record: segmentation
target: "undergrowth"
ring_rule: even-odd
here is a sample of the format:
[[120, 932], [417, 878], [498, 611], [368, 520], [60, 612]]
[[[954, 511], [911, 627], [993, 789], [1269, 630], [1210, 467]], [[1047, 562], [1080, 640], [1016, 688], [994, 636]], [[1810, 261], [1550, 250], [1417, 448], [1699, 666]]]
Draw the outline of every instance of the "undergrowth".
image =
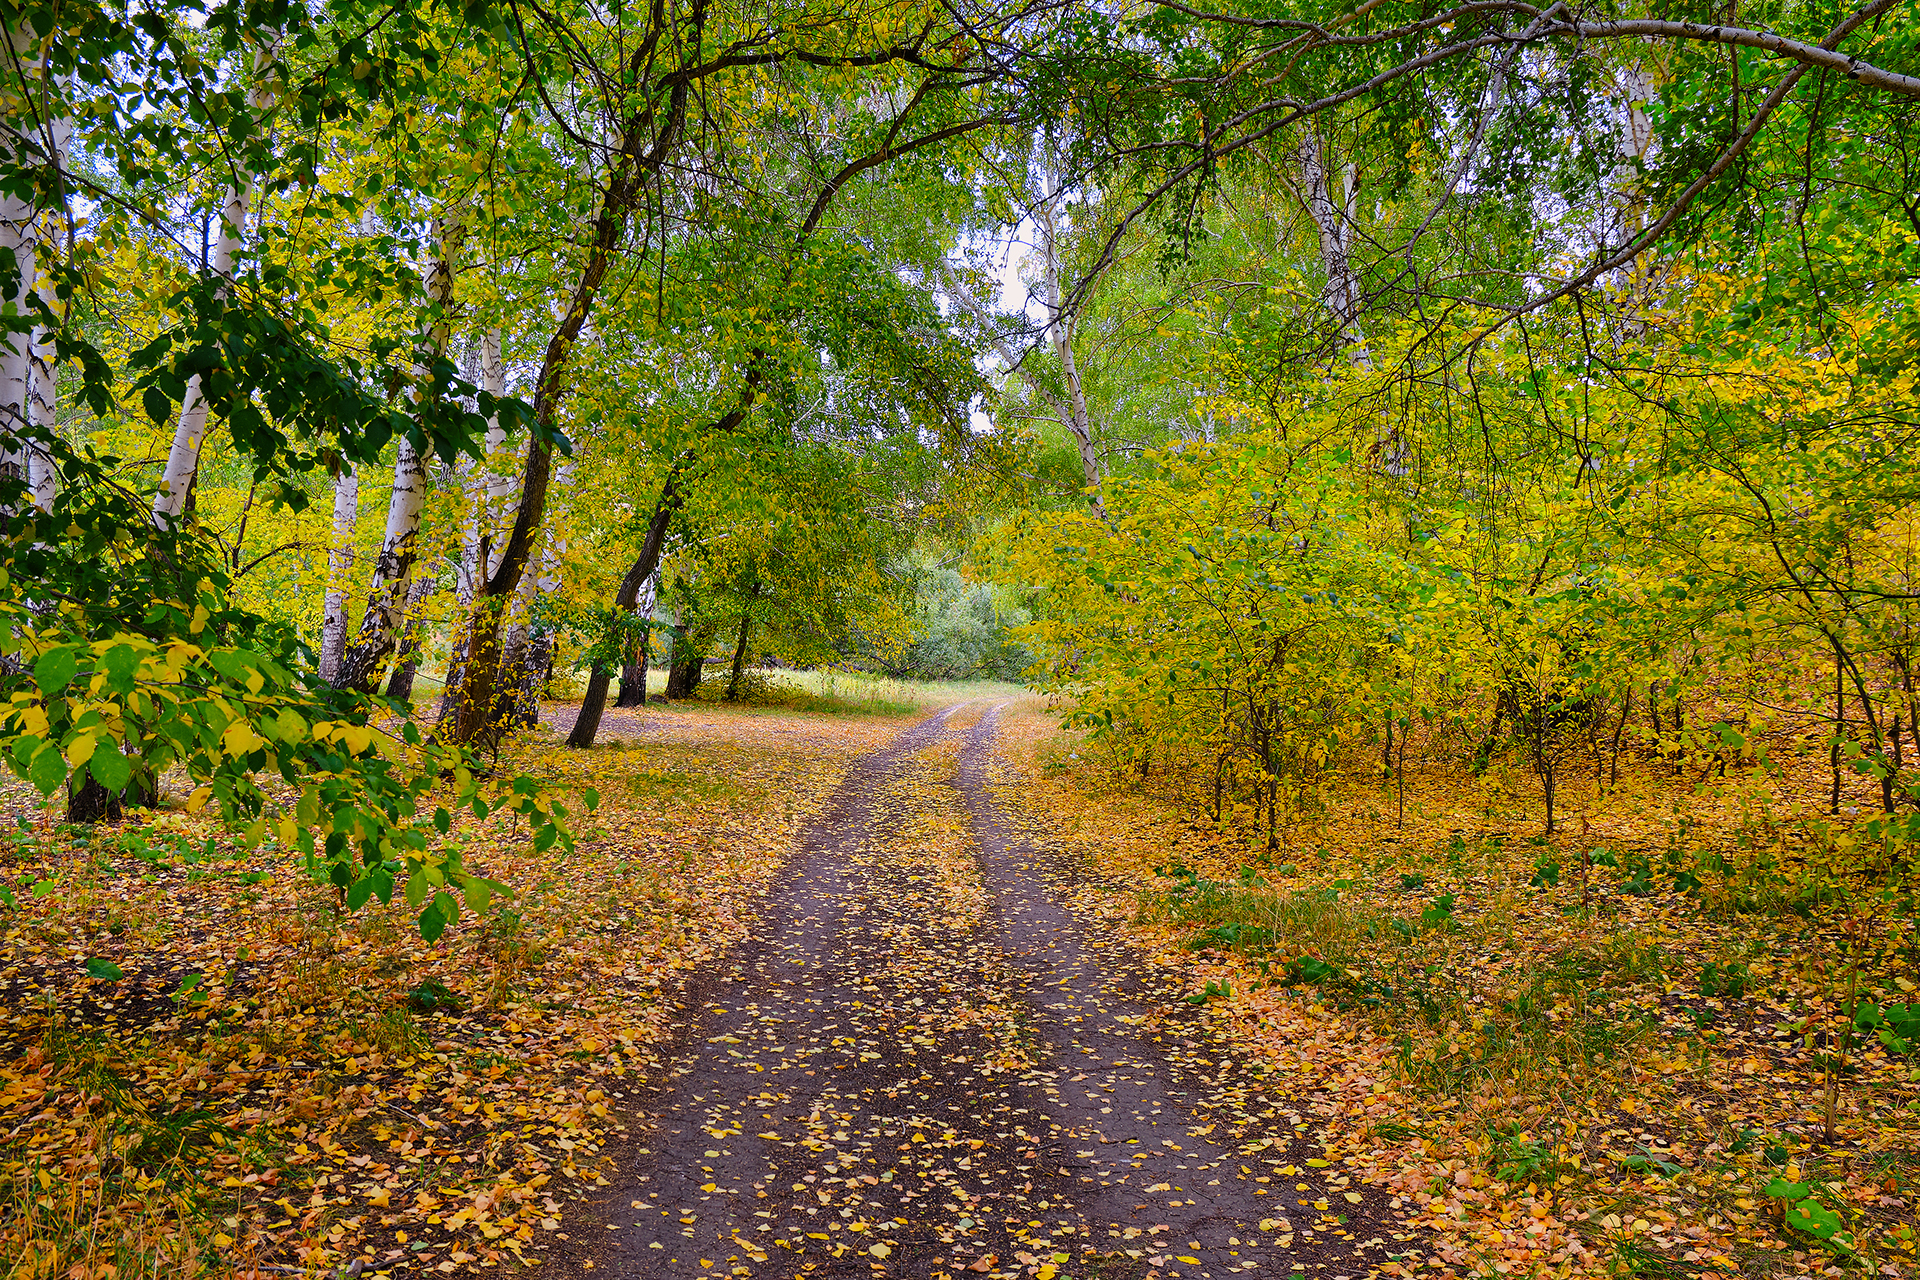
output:
[[1782, 780], [1698, 775], [1651, 759], [1608, 806], [1589, 806], [1576, 833], [1527, 831], [1530, 795], [1498, 761], [1477, 781], [1438, 761], [1379, 787], [1332, 771], [1269, 847], [1265, 828], [1207, 821], [1203, 785], [1182, 805], [1173, 779], [1117, 775], [1084, 738], [1059, 737], [1038, 717], [1024, 727], [1047, 808], [1080, 814], [1070, 833], [1146, 935], [1166, 947], [1187, 975], [1187, 1001], [1226, 1021], [1330, 1103], [1351, 1159], [1374, 1168], [1471, 1271], [1552, 1271], [1561, 1264], [1623, 1276], [1796, 1275], [1818, 1272], [1908, 1274], [1916, 1264], [1914, 1126], [1920, 1123], [1920, 942], [1915, 929], [1916, 876], [1905, 851], [1850, 838], [1851, 826], [1790, 805]]

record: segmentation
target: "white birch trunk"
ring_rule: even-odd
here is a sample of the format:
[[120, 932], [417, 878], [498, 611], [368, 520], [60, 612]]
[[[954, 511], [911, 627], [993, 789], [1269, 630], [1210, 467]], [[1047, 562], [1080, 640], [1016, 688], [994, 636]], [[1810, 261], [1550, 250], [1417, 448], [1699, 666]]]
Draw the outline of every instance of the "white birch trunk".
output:
[[[397, 645], [404, 620], [421, 519], [427, 495], [427, 475], [424, 461], [409, 438], [403, 436], [397, 445], [394, 479], [383, 537], [358, 636], [341, 661], [335, 685], [371, 691], [378, 683], [381, 666]], [[428, 296], [437, 312], [424, 342], [424, 355], [432, 361], [444, 353], [449, 338], [453, 275], [451, 253], [461, 231], [457, 221], [440, 219], [436, 227], [437, 254], [427, 273]], [[424, 376], [424, 366], [415, 372]]]
[[327, 583], [324, 601], [318, 674], [331, 684], [336, 682], [348, 632], [346, 605], [355, 555], [355, 532], [357, 527], [359, 483], [357, 472], [352, 464], [343, 462], [334, 482], [334, 503], [332, 523], [332, 542], [329, 550]]
[[[491, 448], [493, 424], [490, 420], [486, 445], [477, 464], [463, 453], [455, 461], [455, 480], [462, 494], [460, 544], [454, 560], [456, 598], [462, 607], [470, 605], [475, 587], [479, 544], [485, 530], [484, 503], [486, 460]], [[460, 367], [462, 380], [477, 384], [479, 380], [480, 352], [477, 344], [468, 340], [463, 346]]]
[[[477, 581], [493, 572], [498, 563], [497, 533], [515, 484], [512, 472], [513, 456], [506, 452], [507, 434], [496, 416], [489, 418], [481, 467], [469, 490], [469, 515], [459, 573], [459, 596], [462, 606], [471, 605]], [[478, 352], [477, 382], [482, 390], [497, 397], [505, 395], [505, 379], [500, 330], [494, 328], [483, 335]], [[482, 564], [483, 548], [487, 558]]]
[[[1625, 69], [1618, 86], [1622, 97], [1621, 132], [1618, 148], [1623, 163], [1614, 169], [1613, 181], [1617, 202], [1617, 244], [1624, 245], [1643, 229], [1645, 213], [1642, 188], [1644, 166], [1653, 146], [1653, 129], [1646, 107], [1655, 94], [1655, 83], [1640, 64]], [[1613, 286], [1624, 294], [1637, 294], [1645, 283], [1646, 264], [1643, 257], [1637, 257], [1611, 274]]]
[[1049, 178], [1053, 189], [1047, 193], [1038, 218], [1043, 258], [1044, 301], [1050, 315], [1049, 340], [1062, 369], [1065, 394], [1062, 422], [1076, 443], [1088, 489], [1095, 492], [1092, 501], [1095, 512], [1105, 514], [1097, 491], [1104, 478], [1104, 466], [1091, 437], [1091, 426], [1082, 383], [1072, 344], [1077, 317], [1065, 308], [1063, 293], [1056, 210], [1061, 193], [1057, 178]]
[[[0, 473], [10, 479], [29, 480], [30, 451], [25, 432], [30, 423], [31, 335], [14, 331], [0, 336]], [[10, 253], [16, 270], [14, 282], [0, 301], [13, 314], [26, 314], [37, 285], [37, 225], [39, 212], [31, 200], [8, 192], [0, 196], [0, 260]], [[5, 33], [13, 61], [32, 77], [39, 64], [38, 43], [29, 27], [9, 27]], [[13, 119], [0, 121], [0, 144], [14, 163], [29, 162], [39, 148], [35, 140], [21, 134]]]
[[1308, 128], [1300, 149], [1302, 198], [1316, 227], [1326, 281], [1324, 299], [1339, 325], [1346, 354], [1355, 367], [1371, 371], [1373, 364], [1358, 317], [1361, 301], [1361, 285], [1351, 259], [1354, 204], [1357, 194], [1353, 165], [1344, 166], [1337, 198], [1318, 135]]
[[[57, 365], [51, 332], [42, 327], [35, 329], [30, 351], [29, 421], [36, 437], [53, 434], [57, 429]], [[36, 440], [27, 445], [27, 476], [32, 504], [44, 512], [51, 511], [58, 491], [59, 474], [53, 455], [45, 445]]]
[[[153, 509], [156, 521], [164, 526], [178, 521], [190, 505], [204, 446], [209, 406], [201, 393], [198, 375], [189, 379]], [[236, 173], [218, 215], [208, 266], [213, 275], [230, 284], [236, 261], [243, 250], [255, 174], [244, 172]], [[264, 73], [273, 60], [275, 46], [269, 42], [260, 44], [254, 59], [254, 85], [248, 95], [249, 105], [256, 114], [264, 114], [273, 104], [273, 97], [264, 82]]]
[[[30, 494], [34, 505], [43, 511], [51, 511], [58, 490], [59, 474], [53, 455], [43, 441], [57, 431], [58, 393], [57, 355], [53, 331], [43, 325], [35, 327], [29, 353], [29, 422], [39, 440], [29, 445], [27, 467]], [[65, 197], [64, 175], [73, 129], [70, 118], [53, 120], [47, 130], [54, 165], [62, 176], [60, 187], [62, 203]], [[41, 304], [51, 310], [59, 302], [50, 284], [43, 280], [38, 287]], [[52, 221], [43, 223], [51, 233], [66, 225], [66, 208], [55, 209]]]

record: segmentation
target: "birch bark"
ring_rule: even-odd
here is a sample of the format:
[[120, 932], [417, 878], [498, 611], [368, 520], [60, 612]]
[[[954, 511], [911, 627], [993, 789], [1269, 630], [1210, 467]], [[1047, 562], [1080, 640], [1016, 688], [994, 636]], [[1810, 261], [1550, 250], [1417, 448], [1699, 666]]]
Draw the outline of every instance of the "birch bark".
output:
[[406, 597], [400, 634], [396, 649], [396, 661], [386, 692], [391, 697], [410, 699], [418, 667], [422, 618], [426, 600], [435, 587], [433, 574], [419, 573], [414, 575]]
[[[43, 325], [35, 327], [29, 353], [29, 422], [35, 436], [43, 439], [57, 431], [58, 371], [53, 331]], [[41, 224], [50, 232], [67, 226], [65, 172], [73, 129], [72, 119], [62, 118], [51, 121], [46, 130], [59, 198], [51, 219]], [[44, 443], [30, 442], [27, 451], [27, 475], [32, 502], [42, 511], [51, 511], [57, 493], [59, 474], [53, 455]], [[43, 279], [38, 286], [40, 304], [51, 311], [59, 302], [49, 282]]]
[[[163, 525], [175, 523], [190, 509], [207, 428], [208, 406], [201, 392], [201, 379], [196, 375], [189, 380], [152, 511], [157, 522]], [[257, 175], [248, 172], [236, 172], [217, 216], [208, 269], [228, 287], [247, 232], [248, 209]], [[265, 75], [276, 53], [276, 42], [266, 41], [256, 49], [253, 68], [254, 83], [248, 94], [249, 105], [256, 114], [264, 114], [275, 101]]]
[[[12, 332], [0, 336], [0, 476], [25, 481], [29, 479], [30, 447], [25, 433], [30, 424], [31, 338], [28, 333]], [[15, 315], [27, 313], [37, 282], [37, 225], [39, 212], [31, 198], [10, 190], [0, 194], [0, 271], [11, 256], [15, 276], [0, 302]], [[0, 142], [11, 165], [30, 166], [40, 146], [25, 130], [29, 114], [21, 111], [0, 122]], [[31, 28], [23, 24], [6, 28], [5, 35], [14, 61], [30, 84], [39, 66], [38, 42]]]
[[341, 659], [346, 647], [348, 620], [346, 612], [347, 591], [353, 575], [355, 531], [357, 526], [359, 482], [357, 472], [351, 463], [342, 462], [334, 481], [334, 502], [332, 522], [332, 540], [329, 552], [327, 585], [324, 599], [318, 674], [329, 683], [337, 683]]
[[[342, 657], [334, 684], [369, 692], [377, 686], [383, 665], [398, 643], [405, 616], [421, 518], [428, 490], [425, 463], [410, 438], [402, 437], [397, 446], [394, 479], [383, 538], [358, 636]], [[422, 348], [426, 363], [437, 360], [445, 351], [450, 337], [453, 275], [452, 254], [462, 231], [457, 219], [438, 219], [436, 230], [436, 256], [427, 273], [427, 291], [433, 311]]]
[[1061, 264], [1059, 255], [1057, 210], [1062, 193], [1058, 175], [1050, 175], [1047, 180], [1050, 189], [1040, 207], [1038, 219], [1043, 259], [1044, 302], [1049, 312], [1049, 342], [1061, 366], [1065, 393], [1064, 402], [1055, 401], [1062, 412], [1062, 422], [1077, 445], [1094, 511], [1104, 517], [1104, 508], [1097, 491], [1104, 478], [1104, 466], [1092, 439], [1090, 419], [1073, 345], [1077, 315], [1064, 307]]
[[1352, 264], [1352, 238], [1357, 190], [1354, 165], [1343, 166], [1337, 199], [1319, 136], [1309, 127], [1299, 150], [1303, 202], [1316, 228], [1326, 282], [1324, 299], [1339, 325], [1346, 354], [1355, 367], [1369, 371], [1374, 364], [1358, 319], [1362, 287]]
[[[35, 329], [29, 355], [29, 422], [37, 438], [57, 431], [57, 366], [52, 335], [44, 326]], [[27, 442], [27, 477], [32, 504], [44, 512], [51, 510], [58, 491], [59, 473], [52, 453], [37, 440]]]

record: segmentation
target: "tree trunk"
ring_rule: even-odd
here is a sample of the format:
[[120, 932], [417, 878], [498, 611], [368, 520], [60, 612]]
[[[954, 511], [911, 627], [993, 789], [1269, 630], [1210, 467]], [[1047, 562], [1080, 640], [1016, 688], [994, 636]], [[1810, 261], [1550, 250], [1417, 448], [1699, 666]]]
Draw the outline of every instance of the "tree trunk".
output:
[[[29, 481], [31, 445], [25, 434], [30, 424], [31, 336], [25, 332], [0, 333], [0, 477]], [[36, 250], [38, 211], [31, 200], [9, 191], [0, 194], [0, 268], [4, 268], [6, 254], [11, 253], [17, 273], [3, 300], [17, 314], [28, 312], [37, 280]], [[16, 63], [30, 71], [39, 65], [38, 42], [28, 27], [9, 27], [5, 33]], [[14, 163], [31, 162], [30, 142], [15, 132], [10, 119], [1, 143]]]
[[415, 575], [409, 591], [396, 654], [396, 664], [388, 683], [387, 692], [388, 696], [411, 700], [418, 663], [422, 608], [436, 585], [428, 575]]
[[684, 700], [694, 697], [702, 681], [706, 652], [711, 645], [716, 628], [711, 622], [697, 622], [683, 629], [678, 636], [666, 690], [666, 697], [671, 700]]
[[[528, 564], [508, 604], [501, 656], [497, 660], [494, 704], [483, 714], [471, 716], [486, 736], [510, 727], [530, 727], [538, 723], [538, 692], [550, 663], [551, 641], [549, 628], [535, 625], [534, 610], [541, 594], [558, 590], [561, 559], [565, 547], [551, 528], [545, 530], [539, 561]], [[463, 674], [457, 700], [450, 707], [443, 701], [441, 729], [455, 723], [454, 717], [467, 713], [474, 690]], [[573, 467], [569, 461], [558, 468], [558, 484], [563, 492], [571, 482]]]
[[1047, 193], [1039, 215], [1046, 299], [1050, 317], [1049, 339], [1062, 370], [1066, 398], [1057, 407], [1062, 410], [1062, 422], [1076, 443], [1087, 488], [1093, 492], [1092, 504], [1096, 514], [1105, 515], [1098, 491], [1104, 477], [1104, 466], [1091, 438], [1090, 420], [1073, 346], [1073, 338], [1077, 317], [1064, 306], [1061, 267], [1057, 242], [1057, 208], [1062, 194], [1056, 177], [1048, 178], [1052, 189]]
[[[35, 329], [30, 349], [29, 423], [36, 437], [50, 435], [57, 430], [57, 405], [58, 397], [57, 368], [51, 331], [42, 326]], [[27, 476], [32, 503], [43, 512], [51, 511], [58, 489], [59, 476], [52, 453], [37, 439], [27, 443]]]
[[738, 700], [748, 650], [752, 617], [751, 612], [751, 603], [759, 595], [760, 585], [756, 580], [752, 585], [747, 602], [743, 609], [740, 630], [731, 668], [726, 700], [732, 702]]
[[[51, 511], [57, 493], [59, 476], [52, 453], [44, 441], [57, 432], [58, 404], [58, 370], [53, 331], [42, 325], [35, 327], [29, 353], [29, 422], [37, 438], [28, 448], [27, 476], [33, 504], [42, 511]], [[46, 131], [52, 151], [51, 159], [60, 177], [61, 205], [54, 210], [54, 231], [67, 224], [64, 177], [72, 133], [72, 120], [63, 118], [51, 122]], [[39, 290], [40, 303], [51, 310], [59, 304], [56, 294], [44, 283]]]
[[[691, 460], [691, 454], [682, 452], [669, 469], [639, 553], [620, 583], [613, 602], [616, 609], [630, 612], [635, 609], [642, 586], [649, 583], [656, 570], [672, 518], [681, 505], [682, 497], [677, 484], [681, 472]], [[611, 673], [596, 667], [590, 677], [581, 708], [566, 743], [571, 747], [584, 748], [592, 745], [603, 714]], [[729, 414], [721, 423], [738, 425], [736, 414]], [[672, 697], [670, 676], [668, 697]]]
[[347, 592], [352, 578], [358, 510], [359, 480], [353, 464], [342, 460], [334, 480], [334, 501], [331, 543], [328, 560], [328, 577], [324, 600], [318, 668], [321, 679], [336, 685], [348, 631]]
[[77, 787], [70, 777], [67, 786], [66, 820], [71, 823], [94, 823], [122, 820], [127, 808], [155, 808], [159, 798], [157, 782], [152, 772], [142, 764], [136, 763], [133, 776], [127, 787], [119, 792], [111, 792], [88, 773]]
[[[495, 543], [498, 525], [512, 494], [514, 482], [506, 452], [507, 434], [496, 416], [489, 418], [481, 467], [476, 470], [469, 492], [469, 513], [459, 573], [458, 597], [462, 606], [470, 606], [479, 585], [489, 576], [500, 553]], [[484, 391], [498, 398], [505, 395], [505, 379], [500, 330], [496, 328], [483, 333], [477, 352], [476, 381]]]
[[685, 81], [676, 83], [656, 116], [654, 106], [623, 121], [601, 204], [585, 240], [586, 260], [563, 317], [550, 338], [534, 388], [535, 438], [530, 442], [515, 520], [496, 567], [479, 587], [464, 630], [467, 657], [463, 691], [450, 721], [442, 721], [441, 732], [454, 743], [470, 742], [482, 732], [503, 678], [501, 635], [505, 599], [517, 584], [530, 557], [534, 536], [544, 521], [552, 448], [542, 433], [555, 429], [567, 371], [580, 334], [596, 302], [607, 272], [643, 188], [678, 142], [690, 93]]
[[641, 706], [645, 704], [650, 660], [650, 629], [657, 593], [658, 571], [647, 577], [636, 610], [646, 627], [641, 636], [635, 660], [626, 664], [622, 669], [619, 693], [615, 703], [617, 707]]
[[1316, 228], [1326, 281], [1324, 299], [1339, 326], [1347, 356], [1356, 368], [1370, 370], [1373, 366], [1365, 336], [1358, 322], [1362, 288], [1351, 259], [1354, 208], [1357, 192], [1354, 167], [1349, 164], [1341, 172], [1341, 190], [1337, 201], [1320, 139], [1309, 124], [1299, 152], [1303, 201]]
[[415, 554], [419, 523], [427, 492], [427, 475], [421, 459], [409, 439], [399, 441], [386, 525], [357, 639], [343, 654], [335, 681], [336, 686], [369, 691], [377, 685], [383, 661], [394, 648], [402, 619]]
[[[152, 509], [157, 523], [172, 524], [189, 511], [207, 428], [208, 406], [200, 391], [201, 381], [196, 374], [187, 384], [177, 425]], [[248, 208], [256, 178], [252, 173], [236, 173], [216, 219], [208, 269], [229, 288], [236, 261], [243, 247], [247, 226]], [[274, 57], [275, 45], [264, 41], [256, 50], [254, 61], [254, 82], [247, 99], [256, 116], [264, 114], [274, 104], [263, 75]]]
[[553, 639], [551, 630], [543, 627], [533, 630], [523, 652], [512, 713], [511, 723], [518, 728], [532, 728], [539, 723], [540, 702], [544, 686], [551, 676], [553, 665]]
[[626, 708], [644, 705], [648, 665], [648, 657], [644, 645], [634, 659], [622, 665], [619, 675], [619, 687], [613, 703], [616, 708]]
[[[343, 655], [335, 685], [369, 691], [377, 687], [383, 662], [399, 643], [417, 550], [418, 531], [427, 493], [427, 476], [424, 462], [409, 437], [398, 442], [393, 485], [385, 531], [357, 640]], [[457, 219], [445, 218], [436, 226], [438, 252], [427, 279], [428, 296], [435, 312], [423, 345], [423, 367], [443, 355], [450, 337], [450, 315], [454, 270], [451, 258], [462, 231]]]

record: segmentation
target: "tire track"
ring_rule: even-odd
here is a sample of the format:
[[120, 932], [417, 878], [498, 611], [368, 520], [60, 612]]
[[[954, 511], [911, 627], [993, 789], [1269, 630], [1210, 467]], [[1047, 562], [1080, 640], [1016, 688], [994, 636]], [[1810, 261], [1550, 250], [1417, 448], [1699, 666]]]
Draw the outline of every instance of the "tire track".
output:
[[1304, 1163], [1318, 1153], [1303, 1115], [1233, 1067], [1233, 1054], [1149, 978], [1138, 956], [1101, 926], [1080, 922], [1064, 904], [1075, 877], [997, 802], [993, 709], [956, 743], [946, 723], [958, 706], [927, 719], [855, 763], [804, 843], [754, 942], [698, 985], [706, 999], [651, 1106], [634, 1164], [615, 1176], [579, 1270], [597, 1277], [749, 1276], [1074, 1277], [1359, 1276], [1385, 1257], [1389, 1233], [1376, 1223], [1377, 1194], [1330, 1185]]

